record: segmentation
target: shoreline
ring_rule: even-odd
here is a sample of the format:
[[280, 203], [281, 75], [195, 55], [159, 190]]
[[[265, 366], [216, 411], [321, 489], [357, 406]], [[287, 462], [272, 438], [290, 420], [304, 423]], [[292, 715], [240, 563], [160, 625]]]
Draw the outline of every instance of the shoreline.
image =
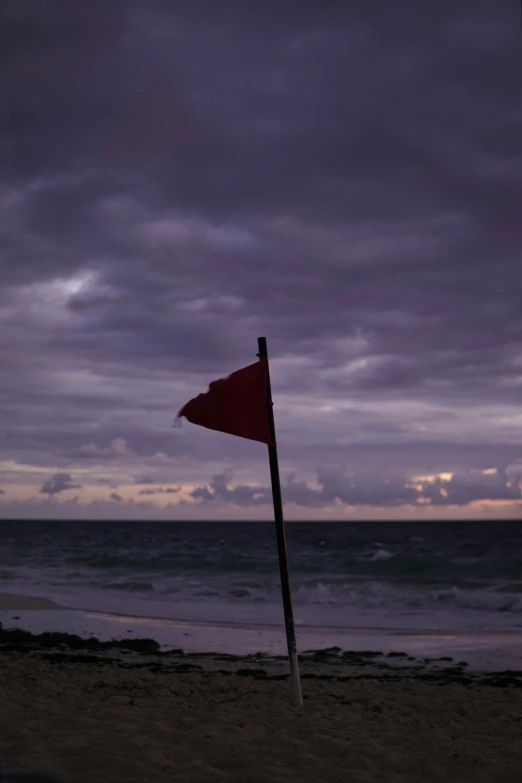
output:
[[[162, 650], [155, 640], [146, 638], [103, 641], [93, 637], [86, 639], [78, 636], [53, 632], [37, 634], [18, 629], [5, 629], [0, 622], [0, 663], [10, 659], [18, 662], [39, 660], [54, 665], [80, 667], [86, 666], [136, 671], [143, 670], [164, 675], [195, 675], [201, 677], [238, 677], [264, 681], [290, 680], [288, 657], [284, 655], [266, 655], [259, 653], [241, 655], [215, 652], [186, 652], [181, 649]], [[449, 656], [430, 658], [417, 658], [404, 652], [385, 652], [373, 650], [344, 650], [334, 647], [329, 649], [307, 650], [298, 654], [301, 681], [314, 680], [344, 682], [360, 680], [373, 680], [393, 682], [418, 681], [436, 685], [489, 686], [500, 688], [522, 688], [522, 670], [473, 670], [466, 661], [457, 661]]]
[[[106, 614], [60, 607], [48, 599], [10, 594], [0, 594], [0, 650], [57, 660], [109, 660], [117, 664], [161, 666], [207, 671], [223, 669], [221, 664], [226, 661], [229, 670], [261, 666], [278, 676], [288, 670], [285, 628], [199, 623]], [[373, 676], [388, 674], [414, 676], [459, 681], [492, 677], [515, 683], [522, 682], [522, 633], [476, 634], [390, 632], [319, 629], [312, 630], [300, 628], [298, 632], [298, 657], [303, 676], [353, 676], [360, 670]]]

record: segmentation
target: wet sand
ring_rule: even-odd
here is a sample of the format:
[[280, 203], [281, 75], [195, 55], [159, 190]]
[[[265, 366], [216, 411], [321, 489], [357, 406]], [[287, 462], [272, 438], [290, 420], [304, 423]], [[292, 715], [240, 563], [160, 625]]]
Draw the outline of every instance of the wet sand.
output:
[[[211, 623], [135, 616], [62, 607], [45, 598], [0, 593], [0, 622], [7, 628], [26, 630], [36, 634], [51, 631], [77, 635], [84, 639], [95, 638], [106, 641], [113, 639], [145, 637], [156, 640], [162, 650], [181, 649], [189, 653], [233, 653], [243, 656], [261, 652], [267, 656], [286, 655], [286, 640], [283, 624], [267, 626], [244, 623]], [[335, 629], [298, 626], [296, 630], [298, 651], [336, 647], [353, 651], [378, 650], [384, 653], [402, 652], [419, 659], [443, 657], [466, 662], [473, 671], [487, 671], [522, 668], [522, 632], [450, 632], [438, 629], [421, 632], [363, 628]]]

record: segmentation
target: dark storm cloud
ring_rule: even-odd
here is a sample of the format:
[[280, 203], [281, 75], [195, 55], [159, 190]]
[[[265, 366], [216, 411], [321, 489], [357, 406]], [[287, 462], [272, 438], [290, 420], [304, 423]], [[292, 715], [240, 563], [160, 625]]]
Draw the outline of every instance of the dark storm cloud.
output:
[[[323, 506], [338, 501], [349, 506], [373, 506], [392, 507], [410, 504], [421, 506], [427, 503], [438, 506], [463, 505], [482, 500], [520, 500], [522, 496], [520, 476], [516, 479], [510, 478], [504, 469], [498, 469], [496, 473], [486, 474], [469, 471], [463, 471], [448, 480], [437, 479], [433, 480], [421, 479], [417, 481], [389, 473], [380, 475], [374, 473], [343, 475], [338, 471], [317, 469], [318, 490], [308, 486], [306, 482], [298, 481], [291, 475], [282, 489], [284, 502], [310, 508]], [[271, 503], [271, 489], [267, 487], [254, 487], [243, 485], [228, 489], [233, 474], [227, 472], [213, 476], [209, 486], [198, 487], [190, 493], [191, 497], [204, 504], [224, 501], [239, 506], [253, 506]]]
[[499, 468], [496, 473], [478, 476], [470, 472], [464, 472], [456, 476], [450, 482], [444, 482], [439, 479], [428, 485], [423, 484], [423, 496], [429, 498], [432, 504], [439, 505], [453, 504], [458, 505], [465, 505], [471, 502], [487, 500], [520, 500], [522, 496], [520, 478], [513, 480], [506, 473], [505, 469]]
[[96, 483], [103, 485], [108, 486], [113, 489], [117, 489], [119, 485], [119, 484], [110, 479], [98, 478]]
[[43, 483], [42, 487], [40, 489], [40, 493], [51, 495], [75, 488], [81, 488], [81, 485], [72, 483], [72, 478], [70, 474], [66, 473], [55, 473], [50, 479]]
[[[438, 440], [416, 439], [408, 443], [406, 436], [401, 443], [386, 439], [375, 443], [356, 443], [349, 446], [335, 445], [313, 446], [313, 462], [317, 465], [323, 464], [344, 465], [350, 467], [360, 465], [366, 472], [389, 469], [389, 465], [399, 465], [412, 472], [427, 474], [456, 470], [463, 465], [475, 470], [484, 470], [500, 465], [522, 463], [521, 449], [519, 443], [495, 443], [471, 439], [466, 443], [455, 442], [449, 438], [442, 441]], [[284, 454], [297, 459], [298, 447], [292, 448], [285, 444], [282, 450]]]
[[[360, 480], [352, 486], [344, 479], [322, 472], [318, 479], [323, 488], [318, 490], [308, 487], [305, 482], [294, 482], [293, 477], [286, 483], [283, 493], [285, 502], [307, 507], [319, 507], [338, 499], [345, 503], [379, 505], [398, 505], [416, 500], [420, 493], [405, 489], [404, 485], [397, 487], [385, 485], [380, 492], [374, 477], [369, 477], [366, 482], [367, 486], [363, 486]], [[232, 489], [227, 489], [232, 476], [229, 472], [213, 476], [209, 490], [207, 486], [195, 488], [190, 494], [192, 498], [204, 504], [222, 501], [241, 506], [265, 505], [271, 503], [271, 491], [269, 487], [255, 487], [240, 485]]]
[[249, 486], [239, 486], [233, 489], [228, 489], [228, 485], [232, 477], [231, 473], [224, 473], [213, 476], [210, 484], [211, 490], [206, 487], [199, 487], [190, 492], [191, 497], [204, 503], [219, 500], [223, 500], [241, 506], [248, 506], [263, 505], [268, 503], [271, 496], [270, 490], [265, 488], [258, 490]]
[[[214, 462], [230, 452], [248, 461], [258, 453], [243, 443], [229, 444], [212, 434], [173, 433], [169, 426], [178, 408], [212, 380], [254, 360], [258, 334], [268, 334], [280, 437], [288, 460], [364, 468], [398, 462], [404, 469], [449, 470], [505, 466], [522, 457], [517, 409], [522, 379], [521, 248], [522, 152], [520, 145], [522, 58], [518, 10], [507, 4], [462, 1], [425, 4], [312, 3], [162, 2], [13, 2], [0, 9], [1, 126], [0, 131], [0, 363], [2, 367], [0, 457], [44, 467], [120, 466], [139, 477], [155, 454]], [[373, 493], [384, 506], [408, 501], [414, 490], [378, 482], [359, 478], [354, 496], [362, 503]], [[244, 506], [265, 502], [245, 486], [231, 490], [218, 477], [216, 486], [195, 489], [197, 499], [228, 498]], [[306, 506], [330, 502], [334, 491], [345, 492], [328, 473], [320, 492], [296, 480], [287, 489]], [[460, 483], [443, 487], [457, 499], [506, 492], [484, 475], [483, 490]], [[352, 415], [320, 426], [319, 407], [349, 399], [356, 404]], [[300, 419], [281, 412], [285, 396], [313, 399]], [[148, 485], [170, 481], [151, 464]], [[443, 497], [432, 484], [424, 489], [434, 505]], [[308, 454], [294, 439], [310, 430]], [[389, 401], [404, 402], [403, 411], [386, 413]], [[339, 429], [350, 435], [350, 442], [338, 443]], [[480, 407], [474, 423], [465, 416]], [[369, 400], [384, 406], [366, 410]]]
[[178, 493], [180, 490], [180, 488], [172, 488], [168, 487], [166, 488], [144, 489], [139, 491], [138, 495], [149, 495], [165, 493]]

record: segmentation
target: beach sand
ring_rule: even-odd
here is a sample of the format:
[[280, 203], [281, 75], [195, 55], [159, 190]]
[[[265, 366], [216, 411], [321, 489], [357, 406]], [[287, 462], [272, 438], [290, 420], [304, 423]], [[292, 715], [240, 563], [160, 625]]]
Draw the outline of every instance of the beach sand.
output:
[[0, 627], [0, 761], [48, 774], [65, 783], [181, 782], [232, 781], [239, 783], [348, 783], [355, 780], [370, 783], [453, 781], [460, 783], [515, 783], [522, 781], [522, 671], [476, 672], [460, 661], [419, 659], [405, 654], [364, 651], [343, 652], [339, 648], [300, 654], [304, 711], [294, 709], [286, 658], [164, 651], [151, 638], [107, 642], [49, 633], [42, 636]]

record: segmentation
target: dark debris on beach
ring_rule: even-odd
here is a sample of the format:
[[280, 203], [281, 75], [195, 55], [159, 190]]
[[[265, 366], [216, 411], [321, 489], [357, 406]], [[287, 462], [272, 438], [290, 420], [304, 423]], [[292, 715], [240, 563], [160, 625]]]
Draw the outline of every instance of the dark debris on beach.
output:
[[[273, 662], [286, 662], [286, 656], [268, 656], [261, 653], [243, 656], [221, 653], [186, 653], [181, 649], [161, 650], [159, 643], [149, 638], [102, 641], [94, 637], [84, 639], [77, 635], [58, 632], [47, 632], [36, 634], [20, 629], [6, 629], [0, 621], [0, 655], [30, 655], [56, 663], [93, 663], [101, 665], [114, 665], [124, 668], [146, 668], [153, 672], [198, 673], [204, 676], [230, 676], [249, 677], [259, 680], [287, 680], [289, 673], [270, 674], [268, 670]], [[449, 657], [416, 659], [404, 652], [356, 651], [344, 651], [337, 647], [320, 650], [309, 650], [300, 654], [301, 679], [346, 681], [356, 679], [396, 681], [407, 678], [421, 680], [439, 685], [460, 684], [465, 686], [522, 687], [522, 670], [509, 670], [483, 673], [466, 671], [467, 663], [463, 661], [456, 663]], [[239, 665], [235, 670], [216, 668], [219, 662]], [[335, 667], [336, 673], [324, 673], [328, 667]], [[351, 670], [349, 674], [342, 674], [343, 668]], [[212, 668], [205, 667], [205, 663], [212, 664]]]

